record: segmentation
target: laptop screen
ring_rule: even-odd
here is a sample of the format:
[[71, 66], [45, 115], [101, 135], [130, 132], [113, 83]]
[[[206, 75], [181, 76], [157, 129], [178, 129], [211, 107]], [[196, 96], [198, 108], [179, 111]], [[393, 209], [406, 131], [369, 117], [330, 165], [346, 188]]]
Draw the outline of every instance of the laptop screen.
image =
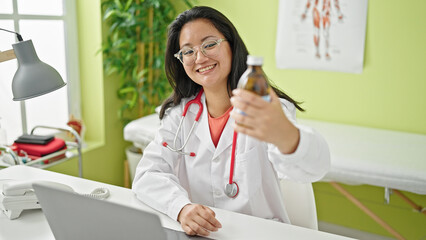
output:
[[157, 215], [134, 208], [105, 200], [101, 200], [83, 196], [77, 193], [44, 182], [42, 183], [34, 183], [33, 187], [53, 234], [57, 240], [80, 239], [78, 240], [109, 239], [154, 239], [158, 240], [185, 239], [209, 239], [209, 238], [194, 236], [189, 236], [182, 232], [169, 229], [162, 227], [159, 217]]

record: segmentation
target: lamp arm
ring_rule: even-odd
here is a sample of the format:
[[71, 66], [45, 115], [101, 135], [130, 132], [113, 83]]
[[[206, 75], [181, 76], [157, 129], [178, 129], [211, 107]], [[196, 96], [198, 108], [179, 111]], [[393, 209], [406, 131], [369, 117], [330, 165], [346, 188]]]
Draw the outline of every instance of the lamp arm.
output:
[[19, 42], [23, 41], [23, 39], [21, 35], [19, 33], [11, 31], [6, 29], [0, 28], [0, 30], [15, 34], [16, 34], [16, 35], [18, 39], [18, 41], [21, 41]]
[[[13, 49], [2, 52], [0, 50], [0, 62], [9, 61], [7, 60], [15, 59], [16, 57]], [[11, 33], [16, 34], [16, 36], [19, 42], [22, 42], [23, 40], [22, 36], [19, 33], [11, 31], [6, 29], [0, 28], [1, 31], [5, 31]]]
[[16, 56], [13, 49], [11, 49], [9, 50], [1, 52], [0, 50], [0, 63], [6, 61], [11, 60], [16, 58]]

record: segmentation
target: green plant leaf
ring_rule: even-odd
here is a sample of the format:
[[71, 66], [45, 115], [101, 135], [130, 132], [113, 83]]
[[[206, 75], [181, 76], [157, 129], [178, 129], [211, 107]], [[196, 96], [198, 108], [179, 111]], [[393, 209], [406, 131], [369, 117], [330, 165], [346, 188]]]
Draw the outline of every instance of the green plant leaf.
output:
[[[168, 96], [172, 90], [168, 82], [164, 72], [164, 59], [166, 43], [167, 28], [176, 16], [176, 11], [174, 6], [176, 0], [140, 0], [138, 4], [133, 0], [102, 0], [101, 8], [103, 20], [106, 25], [107, 35], [104, 39], [101, 49], [104, 59], [104, 70], [106, 75], [116, 74], [117, 79], [120, 83], [117, 93], [117, 97], [123, 101], [122, 105], [117, 112], [120, 119], [124, 124], [133, 119], [125, 115], [134, 116], [134, 112], [141, 99], [144, 104], [143, 114], [147, 114], [153, 112], [156, 106]], [[154, 16], [152, 28], [148, 28], [148, 11], [152, 7], [154, 11]], [[152, 41], [157, 46], [152, 57], [148, 58], [149, 44]], [[140, 57], [137, 50], [138, 42], [145, 43], [144, 47], [145, 55]], [[155, 71], [154, 77], [149, 84], [147, 80], [149, 70]], [[189, 8], [194, 0], [182, 0]], [[137, 66], [143, 60], [145, 66]]]
[[132, 6], [133, 1], [132, 0], [128, 0], [126, 3], [125, 7], [124, 8], [125, 11], [129, 11], [131, 4]]
[[121, 4], [120, 0], [114, 0], [114, 2], [118, 9], [123, 10], [122, 8], [123, 8], [122, 4]]

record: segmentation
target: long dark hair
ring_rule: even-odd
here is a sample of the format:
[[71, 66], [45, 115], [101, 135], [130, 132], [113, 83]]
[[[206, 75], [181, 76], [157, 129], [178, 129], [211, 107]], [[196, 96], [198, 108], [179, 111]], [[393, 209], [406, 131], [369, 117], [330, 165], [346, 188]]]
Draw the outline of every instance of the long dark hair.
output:
[[[202, 6], [197, 6], [182, 13], [169, 25], [168, 36], [165, 59], [165, 72], [173, 91], [171, 96], [163, 102], [160, 114], [160, 119], [162, 119], [166, 110], [170, 107], [180, 104], [182, 98], [186, 98], [195, 95], [203, 87], [190, 79], [179, 60], [174, 57], [174, 53], [178, 52], [180, 48], [179, 44], [179, 40], [181, 29], [187, 23], [199, 19], [207, 19], [213, 24], [218, 31], [222, 33], [230, 45], [232, 53], [232, 67], [228, 79], [228, 84], [231, 91], [236, 88], [240, 77], [247, 68], [246, 62], [248, 51], [244, 43], [233, 24], [220, 12], [210, 7]], [[293, 103], [298, 110], [305, 111], [296, 102], [275, 86], [272, 87], [279, 97], [287, 100]]]

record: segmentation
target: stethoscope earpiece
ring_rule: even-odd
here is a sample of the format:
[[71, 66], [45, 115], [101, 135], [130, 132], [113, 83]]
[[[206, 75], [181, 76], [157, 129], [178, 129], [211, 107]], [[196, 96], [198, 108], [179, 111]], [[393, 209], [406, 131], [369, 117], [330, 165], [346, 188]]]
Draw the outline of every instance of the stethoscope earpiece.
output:
[[225, 193], [228, 197], [233, 198], [235, 198], [237, 196], [239, 192], [239, 188], [237, 183], [236, 182], [232, 182], [232, 184], [226, 184], [225, 189]]

